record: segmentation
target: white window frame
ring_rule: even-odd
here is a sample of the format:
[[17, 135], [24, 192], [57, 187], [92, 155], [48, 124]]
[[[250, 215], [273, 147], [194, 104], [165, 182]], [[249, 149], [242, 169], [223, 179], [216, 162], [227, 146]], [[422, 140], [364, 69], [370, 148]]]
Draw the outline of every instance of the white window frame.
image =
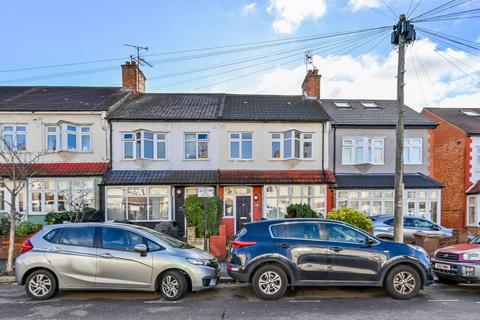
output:
[[[0, 191], [3, 195], [3, 204], [1, 200], [0, 202], [0, 213], [10, 213], [11, 206], [10, 208], [11, 195], [3, 184], [4, 183], [0, 182]], [[21, 213], [25, 212], [26, 207], [27, 209], [26, 196], [26, 189], [28, 188], [23, 188], [23, 190], [18, 193], [16, 197], [16, 210]], [[21, 205], [20, 207], [20, 202], [22, 202]]]
[[[385, 156], [384, 155], [385, 151], [384, 138], [382, 137], [343, 137], [342, 140], [342, 165], [357, 165], [362, 164], [383, 165]], [[375, 161], [374, 156], [375, 155], [374, 150], [381, 148], [381, 161]], [[350, 161], [347, 160], [346, 156], [347, 152], [350, 153]], [[360, 149], [361, 157], [357, 157], [357, 150]], [[375, 145], [377, 142], [381, 144], [381, 147], [376, 147]], [[346, 143], [349, 141], [351, 143]]]
[[[30, 179], [28, 182], [28, 209], [29, 215], [44, 215], [51, 211], [56, 212], [60, 211], [58, 208], [58, 197], [59, 193], [66, 193], [65, 206], [65, 211], [71, 210], [70, 204], [73, 200], [72, 195], [76, 193], [82, 193], [84, 197], [88, 194], [92, 202], [92, 207], [96, 207], [95, 182], [94, 178], [45, 178], [41, 179]], [[54, 206], [53, 210], [46, 210], [46, 201], [45, 194], [47, 193], [53, 193], [54, 197]], [[40, 193], [40, 211], [33, 211], [33, 193]], [[58, 182], [65, 182], [68, 181], [69, 187], [68, 189], [58, 187]], [[50, 189], [45, 188], [45, 182], [54, 183], [55, 188]], [[72, 188], [72, 183], [74, 182], [80, 183], [81, 187], [77, 189]], [[35, 189], [31, 186], [35, 183], [41, 183], [41, 188]], [[88, 188], [85, 186], [87, 181], [93, 184], [93, 188]]]
[[[344, 207], [353, 208], [363, 212], [368, 215], [373, 215], [377, 214], [373, 212], [373, 206], [374, 202], [381, 202], [381, 213], [385, 213], [386, 202], [392, 202], [392, 215], [394, 208], [394, 191], [389, 189], [373, 189], [375, 190], [367, 189], [359, 189], [343, 190], [336, 190], [336, 208]], [[368, 212], [362, 211], [362, 202], [368, 202], [368, 206], [369, 208]], [[381, 197], [375, 197], [373, 196], [375, 192], [381, 192]], [[361, 193], [366, 193], [364, 192], [368, 192], [368, 197], [362, 197]], [[351, 202], [356, 202], [358, 206], [353, 206]], [[353, 197], [350, 196], [355, 193], [359, 196]], [[391, 197], [386, 196], [389, 193], [391, 193]], [[340, 205], [345, 201], [345, 206]]]
[[[245, 161], [253, 160], [253, 132], [229, 132], [229, 160], [236, 161], [242, 160]], [[251, 156], [250, 158], [244, 157], [243, 150], [243, 143], [246, 142], [250, 142], [252, 150], [251, 151]], [[232, 154], [232, 143], [234, 143], [235, 142], [239, 144], [239, 156], [237, 157], [233, 157]], [[243, 134], [250, 134], [252, 138], [248, 139], [243, 137]], [[232, 137], [232, 135], [239, 135], [239, 137], [237, 138]]]
[[[11, 135], [13, 144], [12, 148], [13, 150], [26, 151], [27, 139], [27, 125], [25, 124], [13, 123], [5, 123], [0, 126], [0, 132], [2, 139], [1, 143], [0, 143], [2, 150], [7, 151], [11, 150], [10, 149], [5, 142], [5, 136], [7, 135]], [[24, 147], [19, 149], [18, 146], [18, 137], [20, 136], [24, 136], [24, 139], [25, 143]], [[4, 129], [8, 127], [12, 127], [12, 130], [7, 131]], [[19, 128], [24, 128], [24, 130], [19, 130]]]
[[[48, 124], [44, 125], [44, 150], [50, 153], [55, 152], [59, 152], [66, 151], [64, 152], [87, 153], [93, 153], [92, 136], [92, 125], [88, 124], [80, 124], [65, 122], [61, 124]], [[48, 141], [49, 136], [55, 136], [56, 142], [56, 150], [52, 150], [49, 148]], [[68, 140], [69, 135], [75, 135], [75, 147], [69, 149]], [[89, 136], [89, 141], [88, 148], [84, 150], [83, 147], [83, 138]], [[49, 128], [56, 128], [54, 132], [49, 132]], [[70, 130], [69, 127], [75, 128], [75, 130]]]
[[[473, 227], [479, 227], [480, 225], [480, 195], [468, 195], [467, 198], [467, 210], [466, 215], [467, 213], [466, 222], [467, 220], [467, 225]], [[474, 209], [475, 220], [477, 221], [471, 221], [470, 216], [470, 208]], [[473, 199], [473, 204], [469, 201]]]
[[[46, 137], [45, 142], [45, 150], [48, 152], [57, 152], [61, 150], [61, 130], [59, 126], [53, 125], [46, 125], [45, 128]], [[49, 145], [49, 137], [51, 137], [51, 136], [55, 137], [55, 148], [50, 150]], [[49, 132], [49, 129], [53, 129], [56, 131]]]
[[474, 155], [473, 155], [475, 171], [480, 172], [480, 146], [478, 145], [476, 146], [475, 146], [473, 150], [474, 150]]
[[[407, 165], [421, 165], [423, 162], [423, 139], [421, 138], [405, 138], [404, 144], [404, 164]], [[413, 149], [417, 149], [420, 148], [420, 158], [419, 162], [416, 162], [410, 161], [411, 150], [412, 151]], [[405, 154], [406, 151], [408, 151], [408, 158]], [[419, 144], [415, 144], [415, 142], [419, 142]]]
[[[184, 132], [183, 155], [184, 160], [190, 161], [203, 160], [209, 160], [210, 154], [210, 133], [208, 132]], [[195, 158], [190, 159], [186, 157], [186, 153], [187, 147], [186, 149], [187, 142], [194, 142], [195, 144]], [[208, 143], [207, 144], [207, 157], [203, 158], [199, 158], [198, 149], [199, 143], [203, 143], [204, 142]], [[187, 140], [187, 135], [195, 135], [194, 139]], [[200, 139], [199, 136], [202, 135], [207, 135], [207, 139]]]
[[[270, 160], [313, 160], [314, 146], [313, 140], [314, 134], [313, 132], [302, 132], [298, 130], [293, 129], [282, 132], [271, 132], [270, 156]], [[280, 143], [280, 157], [278, 158], [273, 157], [273, 143]], [[311, 157], [304, 157], [304, 153], [305, 143], [311, 143]], [[290, 144], [291, 155], [288, 157], [285, 156], [285, 145]], [[299, 145], [299, 153], [300, 154], [296, 155], [296, 150], [295, 146], [298, 141]], [[289, 132], [291, 137], [285, 137]], [[274, 135], [279, 135], [279, 138], [274, 138]], [[307, 139], [306, 135], [310, 135], [312, 137]], [[296, 137], [298, 133], [299, 137]]]
[[[167, 160], [167, 132], [158, 132], [147, 130], [137, 130], [135, 131], [129, 131], [121, 132], [122, 146], [122, 160]], [[153, 157], [149, 158], [145, 157], [145, 141], [152, 141], [153, 145]], [[158, 157], [158, 143], [165, 143], [165, 157], [161, 158]], [[127, 158], [125, 155], [126, 148], [125, 147], [126, 143], [132, 143], [132, 158]], [[148, 139], [145, 137], [145, 133], [150, 133], [153, 135], [153, 139]], [[137, 150], [137, 144], [140, 143], [140, 156], [138, 155]], [[132, 135], [132, 138], [125, 138], [126, 135]], [[164, 139], [159, 138], [160, 135], [164, 135]]]
[[[308, 200], [323, 199], [324, 204], [323, 208], [315, 211], [322, 217], [325, 217], [326, 213], [327, 205], [327, 186], [324, 184], [318, 184], [312, 185], [300, 184], [296, 185], [293, 184], [289, 185], [263, 185], [263, 218], [268, 219], [267, 203], [269, 199], [275, 199], [277, 213], [277, 217], [272, 219], [280, 219], [285, 218], [279, 216], [280, 212], [279, 208], [280, 208], [279, 204], [280, 200], [288, 200], [289, 204], [308, 203]], [[321, 191], [321, 195], [308, 195], [308, 187], [319, 187]], [[280, 187], [288, 187], [288, 195], [280, 195], [278, 191]], [[299, 196], [293, 195], [293, 187], [301, 187], [301, 192]], [[267, 188], [274, 188], [275, 192], [275, 196], [271, 196], [266, 193]]]
[[[112, 220], [108, 220], [108, 198], [121, 198], [125, 209], [124, 212], [124, 216], [125, 220], [140, 222], [165, 221], [173, 221], [173, 213], [172, 211], [174, 198], [172, 196], [172, 187], [163, 185], [124, 185], [120, 186], [111, 186], [105, 188], [105, 221], [114, 221]], [[157, 188], [167, 188], [166, 198], [168, 201], [168, 219], [149, 219], [150, 214], [149, 201], [149, 197], [158, 197], [160, 196], [150, 194], [146, 195], [132, 195], [128, 193], [128, 188], [147, 188], [150, 192], [150, 189]], [[128, 197], [141, 197], [146, 199], [147, 207], [147, 220], [128, 220]], [[122, 189], [122, 195], [109, 195], [108, 190], [112, 188], [118, 188]]]

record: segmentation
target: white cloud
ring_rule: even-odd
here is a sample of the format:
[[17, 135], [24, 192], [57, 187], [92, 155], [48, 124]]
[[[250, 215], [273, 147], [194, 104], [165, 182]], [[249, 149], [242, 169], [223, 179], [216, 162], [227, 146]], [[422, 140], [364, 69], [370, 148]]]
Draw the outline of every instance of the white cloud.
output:
[[326, 0], [269, 0], [269, 4], [267, 8], [267, 12], [275, 15], [272, 27], [277, 33], [288, 34], [295, 32], [302, 22], [306, 19], [318, 19], [326, 13], [327, 9]]
[[[480, 70], [480, 59], [466, 52], [449, 49], [440, 51], [435, 44], [426, 39], [422, 39], [407, 48], [405, 86], [405, 95], [406, 103], [417, 110], [421, 110], [424, 106], [480, 107], [480, 73], [472, 73], [468, 75], [454, 67], [438, 54], [438, 52], [460, 68], [468, 72], [475, 70]], [[396, 77], [397, 54], [393, 50], [387, 57], [370, 54], [354, 57], [347, 55], [314, 56], [314, 62], [322, 75], [321, 86], [321, 98], [396, 99]], [[261, 93], [268, 94], [300, 94], [300, 86], [305, 74], [305, 67], [302, 63], [292, 68], [278, 67], [260, 77], [259, 81], [249, 81], [253, 84], [242, 87], [239, 92]], [[221, 92], [236, 92], [234, 83], [214, 89]]]
[[351, 9], [353, 12], [360, 10], [364, 8], [377, 8], [381, 6], [381, 2], [378, 0], [349, 0], [348, 5]]
[[251, 14], [257, 11], [257, 3], [255, 2], [250, 2], [252, 3], [248, 3], [243, 6], [241, 12], [242, 15], [246, 15]]

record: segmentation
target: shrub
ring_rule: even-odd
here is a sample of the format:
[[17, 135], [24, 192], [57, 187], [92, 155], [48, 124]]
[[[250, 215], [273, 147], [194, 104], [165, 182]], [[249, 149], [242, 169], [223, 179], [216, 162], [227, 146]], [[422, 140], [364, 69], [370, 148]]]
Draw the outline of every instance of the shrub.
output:
[[[187, 222], [189, 226], [195, 227], [197, 237], [204, 237], [204, 226], [205, 222], [204, 213], [204, 199], [196, 196], [192, 196], [185, 199], [184, 209]], [[219, 219], [219, 209], [221, 205], [221, 201], [217, 197], [207, 198], [208, 218], [208, 235], [213, 235], [218, 233]]]
[[334, 209], [327, 214], [328, 219], [340, 221], [348, 223], [358, 228], [369, 232], [373, 229], [373, 225], [371, 219], [360, 211], [350, 208], [337, 208], [339, 209]]
[[161, 223], [157, 223], [155, 227], [155, 230], [174, 237], [177, 238], [179, 237], [179, 228], [176, 226], [171, 222], [159, 222]]
[[7, 214], [0, 214], [0, 235], [5, 235], [9, 234], [10, 226], [10, 220]]
[[48, 224], [60, 224], [65, 221], [74, 222], [83, 222], [90, 221], [91, 218], [95, 217], [98, 213], [97, 209], [87, 207], [80, 211], [75, 211], [53, 212], [48, 213], [43, 220]]
[[42, 229], [42, 225], [40, 224], [35, 223], [27, 221], [21, 221], [16, 227], [15, 235], [19, 236], [23, 236], [30, 235]]
[[319, 217], [318, 213], [311, 208], [308, 204], [292, 204], [287, 207], [287, 214], [286, 218], [317, 218]]

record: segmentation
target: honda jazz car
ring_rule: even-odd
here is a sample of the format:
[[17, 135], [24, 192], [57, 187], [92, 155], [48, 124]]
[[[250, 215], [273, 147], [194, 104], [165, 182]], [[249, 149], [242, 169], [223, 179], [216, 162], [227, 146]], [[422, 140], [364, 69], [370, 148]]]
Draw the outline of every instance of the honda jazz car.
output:
[[15, 275], [18, 284], [25, 285], [26, 292], [32, 299], [41, 300], [51, 298], [60, 290], [124, 290], [159, 291], [164, 298], [170, 300], [177, 300], [183, 297], [188, 290], [197, 291], [216, 287], [219, 277], [219, 266], [217, 260], [208, 253], [192, 247], [176, 239], [154, 230], [134, 225], [111, 223], [77, 223], [46, 226], [23, 244], [22, 253], [15, 261]]
[[229, 275], [238, 281], [252, 283], [255, 294], [262, 299], [271, 300], [280, 298], [285, 292], [288, 286], [384, 286], [387, 292], [396, 299], [411, 299], [426, 285], [432, 283], [433, 275], [429, 256], [423, 248], [379, 239], [348, 224], [331, 220], [313, 219], [287, 219], [285, 220], [268, 220], [246, 224], [236, 235], [231, 243], [231, 251], [227, 268]]

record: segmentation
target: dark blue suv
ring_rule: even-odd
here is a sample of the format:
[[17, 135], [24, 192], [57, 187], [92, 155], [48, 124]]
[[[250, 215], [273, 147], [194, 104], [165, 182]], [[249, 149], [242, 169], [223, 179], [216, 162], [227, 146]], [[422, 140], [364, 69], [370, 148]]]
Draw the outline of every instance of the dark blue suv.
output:
[[426, 285], [432, 282], [433, 278], [429, 256], [423, 248], [381, 240], [348, 224], [331, 220], [311, 219], [288, 219], [286, 220], [269, 220], [245, 224], [231, 243], [231, 252], [227, 269], [230, 276], [241, 282], [252, 282], [254, 291], [258, 297], [267, 300], [279, 299], [284, 294], [288, 286], [320, 286], [324, 285], [341, 286], [384, 286], [389, 294], [396, 299], [411, 299]]

